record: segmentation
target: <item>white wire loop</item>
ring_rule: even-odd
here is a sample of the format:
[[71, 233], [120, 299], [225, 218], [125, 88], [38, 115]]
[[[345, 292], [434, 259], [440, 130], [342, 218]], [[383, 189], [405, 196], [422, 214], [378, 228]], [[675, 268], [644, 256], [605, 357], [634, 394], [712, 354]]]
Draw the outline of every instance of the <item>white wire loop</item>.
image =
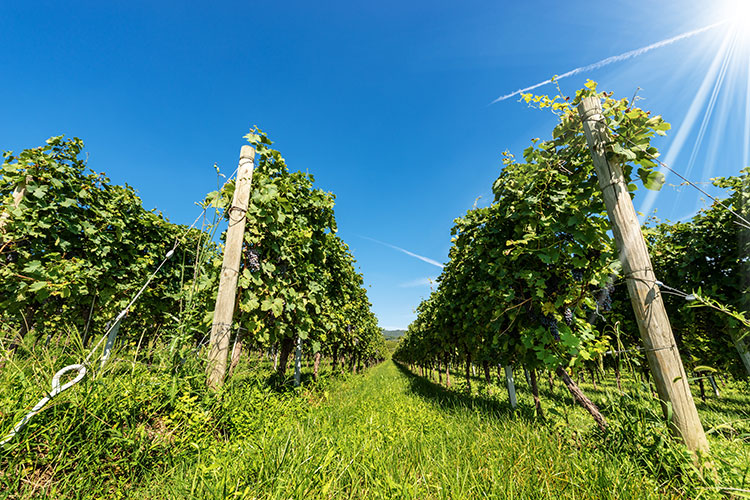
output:
[[[63, 392], [79, 382], [84, 378], [87, 372], [85, 365], [81, 364], [77, 364], [73, 365], [68, 365], [60, 370], [53, 376], [52, 383], [52, 390], [49, 395], [52, 398]], [[77, 369], [78, 373], [77, 376], [72, 380], [60, 386], [60, 379], [63, 374]]]
[[[52, 391], [38, 401], [36, 405], [26, 414], [0, 442], [0, 447], [13, 440], [17, 433], [21, 431], [27, 423], [32, 418], [47, 405], [48, 402], [61, 393], [83, 380], [87, 372], [86, 366], [82, 364], [77, 364], [73, 365], [69, 365], [56, 372], [52, 380]], [[60, 386], [60, 380], [63, 375], [74, 370], [78, 371], [77, 375], [74, 379]]]
[[[195, 226], [208, 208], [205, 206], [193, 223], [175, 241], [173, 246], [166, 254], [164, 258], [127, 305], [116, 317], [105, 333], [89, 353], [81, 364], [69, 365], [56, 372], [52, 380], [52, 391], [38, 401], [36, 405], [26, 414], [0, 442], [1, 447], [13, 440], [17, 433], [25, 426], [27, 422], [46, 406], [48, 402], [61, 393], [83, 380], [87, 373], [86, 365], [90, 362], [94, 354], [106, 339], [106, 343], [100, 356], [100, 369], [103, 369], [110, 356], [121, 322], [126, 316], [131, 308], [165, 264], [174, 254], [177, 248], [188, 234]], [[64, 374], [75, 370], [79, 371], [74, 379], [60, 386], [60, 379]], [[234, 176], [237, 170], [230, 177], [230, 179]]]

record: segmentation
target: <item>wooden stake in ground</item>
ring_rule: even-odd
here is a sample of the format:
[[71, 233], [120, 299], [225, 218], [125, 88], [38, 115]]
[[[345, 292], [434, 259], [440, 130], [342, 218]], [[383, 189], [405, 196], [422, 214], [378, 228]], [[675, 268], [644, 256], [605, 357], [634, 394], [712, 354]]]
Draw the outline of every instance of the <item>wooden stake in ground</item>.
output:
[[445, 358], [445, 365], [446, 383], [446, 387], [450, 387], [450, 363], [448, 355], [446, 353]]
[[533, 398], [535, 406], [536, 414], [539, 418], [544, 418], [541, 402], [539, 395], [537, 380], [536, 372], [535, 368], [530, 370], [528, 370]]
[[321, 352], [319, 351], [315, 353], [314, 358], [314, 372], [313, 370], [314, 380], [317, 381], [318, 379], [318, 374], [321, 358]]
[[296, 340], [295, 364], [294, 381], [294, 386], [297, 387], [300, 385], [301, 379], [301, 360], [302, 354], [301, 341], [302, 343], [301, 337], [298, 336]]
[[509, 399], [512, 408], [515, 409], [517, 408], [517, 403], [515, 387], [513, 376], [512, 366], [505, 364], [504, 367], [506, 383]]
[[681, 436], [689, 450], [707, 452], [709, 446], [691, 394], [686, 375], [656, 281], [645, 241], [620, 166], [609, 161], [606, 156], [606, 146], [610, 141], [599, 97], [589, 97], [583, 99], [578, 109], [611, 224], [614, 236], [632, 304], [651, 370], [662, 405], [665, 417], [669, 418], [671, 408], [671, 427]]
[[251, 184], [255, 151], [251, 146], [242, 146], [234, 195], [232, 205], [229, 211], [229, 222], [218, 291], [210, 340], [207, 370], [207, 383], [213, 390], [223, 386], [225, 376], [232, 321], [232, 316], [234, 311], [239, 268], [243, 245], [246, 216], [251, 190]]

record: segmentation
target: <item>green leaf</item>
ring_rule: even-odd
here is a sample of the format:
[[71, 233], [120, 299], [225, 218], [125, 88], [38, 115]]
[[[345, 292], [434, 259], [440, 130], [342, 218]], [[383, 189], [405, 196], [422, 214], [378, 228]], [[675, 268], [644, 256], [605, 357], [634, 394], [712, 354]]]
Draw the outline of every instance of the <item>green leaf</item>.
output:
[[665, 178], [664, 174], [658, 171], [651, 171], [643, 178], [642, 176], [643, 183], [646, 188], [650, 190], [659, 191], [665, 183]]
[[36, 281], [29, 286], [29, 291], [34, 293], [46, 288], [48, 286], [48, 282], [44, 281]]

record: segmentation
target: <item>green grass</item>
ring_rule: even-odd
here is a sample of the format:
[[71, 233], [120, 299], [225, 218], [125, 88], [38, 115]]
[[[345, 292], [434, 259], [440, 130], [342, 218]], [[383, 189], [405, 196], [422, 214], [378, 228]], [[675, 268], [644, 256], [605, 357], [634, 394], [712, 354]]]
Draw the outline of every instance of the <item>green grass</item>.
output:
[[167, 484], [155, 477], [143, 490], [142, 497], [224, 498], [228, 496], [248, 498], [679, 498], [687, 493], [709, 497], [712, 490], [682, 483], [681, 478], [655, 478], [639, 459], [596, 443], [593, 436], [578, 435], [579, 444], [572, 443], [570, 431], [563, 433], [555, 422], [536, 422], [527, 404], [514, 414], [495, 397], [470, 397], [442, 388], [386, 362], [362, 377], [349, 380], [324, 403], [304, 416], [260, 434], [238, 439], [219, 452], [204, 456], [198, 463], [182, 465]]
[[[612, 431], [603, 434], [596, 430], [589, 416], [575, 406], [559, 381], [551, 392], [545, 379], [540, 381], [546, 418], [537, 420], [522, 374], [517, 374], [519, 409], [511, 411], [503, 388], [474, 380], [474, 393], [466, 392], [462, 378], [452, 374], [453, 387], [448, 390], [389, 361], [358, 376], [332, 377], [326, 364], [317, 384], [305, 373], [303, 389], [272, 388], [267, 361], [246, 360], [222, 392], [213, 395], [205, 389], [201, 364], [193, 357], [175, 374], [171, 373], [166, 353], [156, 349], [151, 359], [115, 361], [102, 373], [61, 396], [29, 425], [11, 447], [0, 452], [0, 497], [21, 498], [541, 498], [720, 498], [718, 485], [748, 490], [750, 455], [747, 439], [750, 402], [746, 383], [733, 383], [723, 389], [722, 397], [697, 402], [711, 441], [719, 481], [703, 481], [682, 448], [666, 435], [655, 401], [637, 383], [627, 382], [628, 397], [620, 398], [608, 383], [595, 392], [588, 383], [582, 386], [608, 417]], [[0, 372], [0, 429], [7, 430], [40, 396], [52, 372], [78, 356], [74, 352], [24, 359]]]
[[[56, 398], [26, 426], [11, 444], [0, 450], [0, 498], [130, 498], [147, 477], [169, 477], [175, 465], [199, 460], [204, 449], [220, 449], [235, 436], [259, 433], [305, 414], [331, 381], [324, 372], [322, 381], [309, 390], [275, 389], [269, 382], [270, 372], [261, 365], [244, 363], [222, 392], [213, 395], [206, 388], [202, 365], [194, 354], [174, 373], [166, 348], [152, 350], [151, 358], [137, 361], [115, 357], [102, 372], [94, 371], [81, 383]], [[0, 372], [0, 430], [4, 435], [49, 389], [51, 375], [59, 368], [82, 359], [81, 347], [69, 346], [54, 355], [43, 349], [35, 355], [22, 352]]]

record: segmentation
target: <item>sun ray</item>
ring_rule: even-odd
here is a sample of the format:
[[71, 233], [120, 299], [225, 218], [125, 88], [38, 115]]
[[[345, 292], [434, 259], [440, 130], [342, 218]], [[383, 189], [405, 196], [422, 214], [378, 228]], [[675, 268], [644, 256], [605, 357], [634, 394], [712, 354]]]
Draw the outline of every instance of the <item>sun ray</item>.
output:
[[[711, 121], [711, 126], [706, 144], [706, 153], [702, 162], [703, 167], [698, 174], [697, 180], [707, 181], [713, 177], [717, 168], [721, 168], [718, 164], [721, 158], [727, 135], [733, 133], [730, 129], [730, 120], [733, 110], [736, 106], [736, 93], [738, 89], [739, 74], [736, 57], [732, 62], [731, 67], [724, 80], [721, 93]], [[699, 196], [695, 196], [694, 206], [696, 211], [701, 208], [709, 201]]]
[[[663, 160], [668, 166], [673, 166], [697, 120], [699, 114], [704, 108], [709, 92], [714, 86], [721, 66], [730, 47], [733, 33], [729, 29], [723, 39], [720, 47], [702, 81], [700, 86], [689, 107], [685, 117], [679, 127]], [[652, 209], [660, 191], [648, 191], [639, 207], [639, 211], [643, 214], [640, 218], [642, 222]], [[669, 177], [669, 171], [664, 171], [665, 178]]]
[[699, 153], [710, 122], [714, 114], [713, 112], [719, 95], [724, 95], [724, 93], [720, 93], [724, 83], [727, 71], [730, 66], [730, 62], [736, 46], [734, 37], [729, 46], [729, 49], [725, 55], [718, 75], [715, 81], [703, 118], [686, 167], [682, 173], [687, 176], [691, 174]]

